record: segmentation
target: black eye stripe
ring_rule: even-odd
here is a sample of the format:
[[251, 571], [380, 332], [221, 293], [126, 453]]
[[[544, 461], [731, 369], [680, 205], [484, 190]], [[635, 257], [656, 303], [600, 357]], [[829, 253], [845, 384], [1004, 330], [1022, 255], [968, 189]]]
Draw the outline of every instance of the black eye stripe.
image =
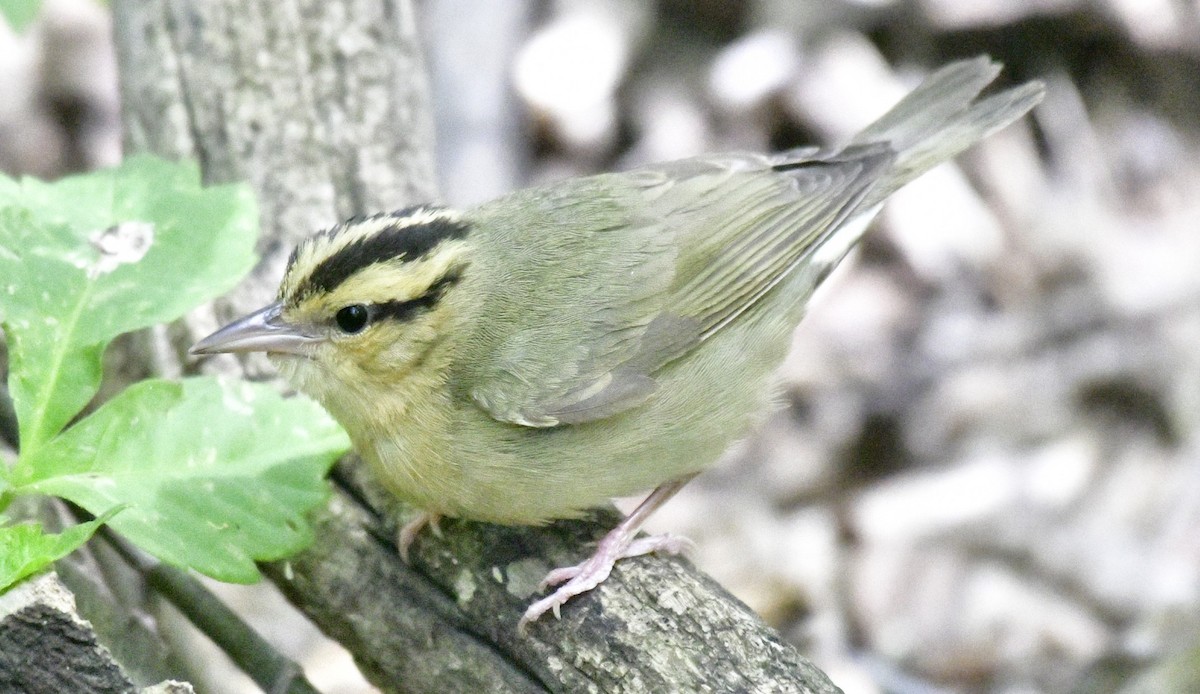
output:
[[393, 301], [373, 304], [368, 307], [371, 323], [382, 320], [410, 321], [418, 315], [434, 308], [442, 298], [448, 289], [461, 281], [463, 268], [459, 267], [451, 270], [445, 275], [432, 284], [423, 294], [413, 299], [402, 301]]
[[[399, 223], [411, 215], [442, 209], [429, 206], [417, 206], [377, 217], [390, 217], [397, 220], [397, 225], [383, 228], [378, 232], [349, 244], [318, 263], [297, 286], [293, 296], [301, 298], [317, 293], [329, 293], [360, 270], [378, 262], [398, 258], [410, 262], [429, 255], [437, 245], [447, 240], [465, 238], [471, 229], [467, 223], [450, 218], [438, 217], [419, 224], [403, 225]], [[347, 226], [364, 220], [355, 219], [326, 233], [333, 236]], [[293, 252], [289, 267], [299, 255]]]

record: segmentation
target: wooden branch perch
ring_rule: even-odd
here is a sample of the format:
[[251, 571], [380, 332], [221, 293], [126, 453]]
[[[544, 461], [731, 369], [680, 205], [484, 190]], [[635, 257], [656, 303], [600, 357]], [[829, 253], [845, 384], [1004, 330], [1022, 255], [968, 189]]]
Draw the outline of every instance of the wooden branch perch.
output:
[[190, 694], [194, 690], [186, 683], [167, 681], [139, 690], [106, 649], [98, 643], [91, 625], [81, 618], [76, 611], [74, 597], [52, 572], [39, 577], [24, 581], [0, 596], [0, 692], [140, 692], [144, 694]]
[[[371, 495], [352, 462], [342, 465], [338, 493], [317, 518], [317, 544], [293, 559], [264, 567], [281, 589], [328, 633], [350, 649], [369, 678], [388, 691], [838, 691], [751, 611], [685, 562], [656, 556], [621, 562], [603, 587], [568, 604], [560, 621], [544, 618], [524, 638], [516, 633], [516, 620], [534, 596], [536, 584], [549, 569], [580, 560], [588, 546], [617, 520], [611, 512], [535, 530], [450, 521], [441, 540], [426, 532], [417, 542], [411, 567], [397, 558], [392, 541], [396, 522], [371, 510], [391, 505]], [[207, 181], [248, 180], [259, 198], [263, 225], [262, 261], [251, 279], [216, 310], [224, 316], [260, 306], [272, 296], [290, 246], [309, 232], [354, 214], [379, 211], [433, 198], [429, 108], [411, 4], [405, 0], [319, 0], [253, 1], [117, 0], [114, 5], [127, 139], [131, 149], [199, 158]], [[196, 315], [158, 359], [178, 364], [190, 340], [215, 327], [213, 316]], [[215, 363], [230, 372], [245, 368], [228, 358]]]

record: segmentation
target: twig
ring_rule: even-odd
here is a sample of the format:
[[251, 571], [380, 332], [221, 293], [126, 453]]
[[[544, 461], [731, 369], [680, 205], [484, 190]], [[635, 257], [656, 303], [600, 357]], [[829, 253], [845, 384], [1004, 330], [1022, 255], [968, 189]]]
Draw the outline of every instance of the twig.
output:
[[147, 584], [169, 601], [219, 647], [266, 692], [294, 694], [319, 694], [318, 690], [305, 678], [301, 666], [281, 654], [196, 579], [182, 571], [151, 558], [105, 525], [97, 532], [122, 558], [145, 577]]

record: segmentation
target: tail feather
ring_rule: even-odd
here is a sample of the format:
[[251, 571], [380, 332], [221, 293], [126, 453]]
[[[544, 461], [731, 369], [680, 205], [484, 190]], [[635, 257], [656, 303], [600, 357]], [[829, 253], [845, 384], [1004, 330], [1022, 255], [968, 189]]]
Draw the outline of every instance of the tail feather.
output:
[[888, 112], [854, 137], [852, 146], [885, 142], [897, 155], [895, 163], [888, 173], [874, 186], [863, 203], [863, 208], [869, 208], [932, 167], [957, 155], [977, 142], [1021, 117], [1042, 99], [1045, 85], [1037, 81], [1029, 82], [977, 101], [978, 94], [1000, 73], [1001, 66], [984, 56], [950, 64], [936, 71]]
[[984, 55], [951, 63], [933, 72], [886, 113], [855, 136], [852, 145], [883, 141], [891, 142], [896, 150], [908, 149], [918, 140], [936, 132], [947, 120], [966, 109], [979, 93], [999, 75], [1002, 66]]

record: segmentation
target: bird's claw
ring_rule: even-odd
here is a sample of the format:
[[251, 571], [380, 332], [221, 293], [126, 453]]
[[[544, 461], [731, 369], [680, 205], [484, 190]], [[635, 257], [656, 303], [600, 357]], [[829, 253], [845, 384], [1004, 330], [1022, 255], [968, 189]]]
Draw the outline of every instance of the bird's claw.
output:
[[424, 511], [420, 511], [414, 518], [403, 525], [398, 532], [397, 539], [397, 551], [404, 562], [409, 563], [409, 549], [419, 534], [427, 525], [438, 539], [444, 538], [440, 525], [441, 514]]
[[595, 552], [586, 560], [574, 566], [557, 568], [548, 573], [539, 585], [539, 590], [561, 584], [554, 592], [530, 605], [518, 623], [518, 632], [525, 633], [529, 624], [535, 621], [548, 611], [552, 611], [556, 619], [561, 619], [561, 607], [574, 597], [597, 587], [609, 576], [617, 560], [657, 552], [676, 554], [692, 549], [693, 543], [685, 537], [665, 534], [664, 535], [644, 537], [630, 541], [624, 536], [606, 536], [599, 544]]

